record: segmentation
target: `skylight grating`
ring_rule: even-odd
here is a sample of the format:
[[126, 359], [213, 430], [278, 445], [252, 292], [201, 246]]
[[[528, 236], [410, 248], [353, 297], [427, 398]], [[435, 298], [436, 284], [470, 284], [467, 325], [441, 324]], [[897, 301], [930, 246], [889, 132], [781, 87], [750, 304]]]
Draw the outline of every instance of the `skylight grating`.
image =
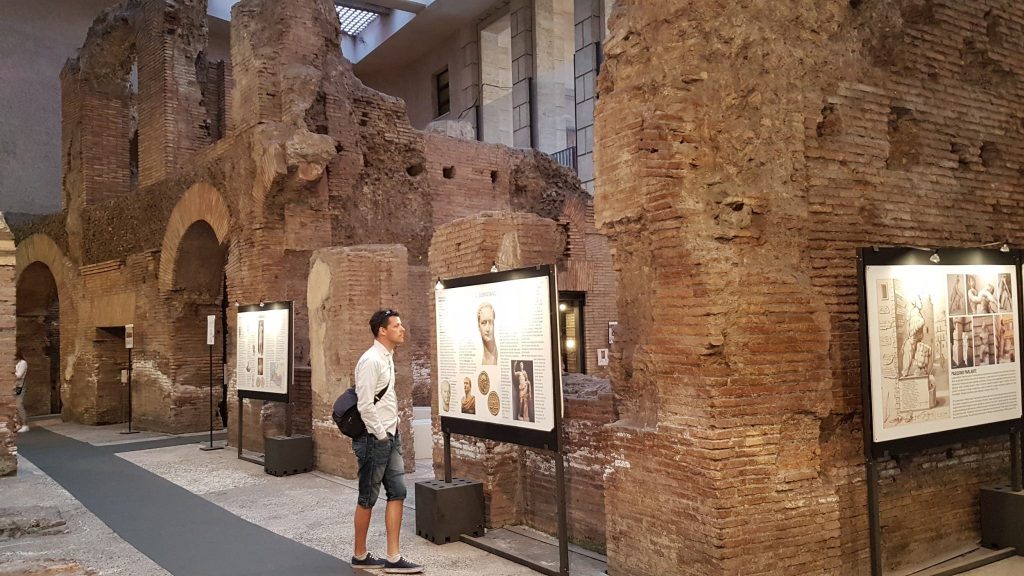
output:
[[340, 21], [342, 32], [354, 36], [358, 35], [361, 32], [374, 20], [378, 17], [378, 13], [344, 6], [336, 6], [337, 13]]

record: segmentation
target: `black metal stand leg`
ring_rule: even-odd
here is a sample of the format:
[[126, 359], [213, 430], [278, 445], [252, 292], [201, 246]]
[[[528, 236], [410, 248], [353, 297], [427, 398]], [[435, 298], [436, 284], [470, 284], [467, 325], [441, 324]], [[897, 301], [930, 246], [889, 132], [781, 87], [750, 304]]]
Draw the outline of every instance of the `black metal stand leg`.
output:
[[450, 432], [444, 430], [443, 434], [444, 442], [444, 455], [443, 459], [445, 483], [452, 483], [451, 450]]
[[872, 576], [882, 576], [882, 553], [880, 511], [878, 492], [878, 473], [876, 460], [872, 458], [867, 461], [867, 480], [869, 527], [871, 572]]
[[1011, 431], [1010, 435], [1011, 445], [1011, 484], [1013, 492], [1019, 492], [1024, 490], [1024, 480], [1022, 480], [1022, 465], [1021, 442], [1021, 432], [1020, 428], [1015, 426]]
[[139, 432], [137, 431], [132, 431], [132, 424], [133, 415], [132, 404], [132, 348], [128, 348], [128, 361], [127, 376], [128, 398], [128, 429], [120, 434], [134, 434]]
[[224, 446], [214, 446], [213, 441], [214, 424], [213, 417], [214, 404], [213, 400], [214, 394], [213, 379], [213, 347], [211, 344], [209, 347], [209, 442], [207, 446], [200, 446], [200, 450], [207, 451], [222, 449]]
[[242, 460], [243, 454], [242, 442], [243, 436], [243, 419], [244, 409], [243, 400], [240, 396], [238, 399], [238, 435], [237, 439], [238, 449], [238, 458]]
[[560, 452], [555, 452], [556, 476], [556, 497], [558, 501], [558, 528], [559, 550], [559, 574], [562, 576], [568, 576], [569, 572], [568, 539], [567, 512], [567, 507], [565, 490], [564, 455]]

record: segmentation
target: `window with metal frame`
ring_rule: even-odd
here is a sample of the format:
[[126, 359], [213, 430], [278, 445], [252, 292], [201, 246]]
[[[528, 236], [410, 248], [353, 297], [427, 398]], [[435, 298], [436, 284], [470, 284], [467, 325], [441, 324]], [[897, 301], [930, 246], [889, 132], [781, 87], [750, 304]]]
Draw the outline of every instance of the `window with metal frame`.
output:
[[435, 75], [436, 111], [435, 117], [440, 117], [449, 113], [450, 109], [449, 71], [447, 67]]

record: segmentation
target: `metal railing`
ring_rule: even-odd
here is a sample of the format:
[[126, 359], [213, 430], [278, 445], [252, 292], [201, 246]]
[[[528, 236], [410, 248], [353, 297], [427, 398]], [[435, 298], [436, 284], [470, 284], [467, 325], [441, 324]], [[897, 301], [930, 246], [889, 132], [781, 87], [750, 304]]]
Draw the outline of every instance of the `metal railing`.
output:
[[572, 146], [554, 153], [550, 154], [550, 156], [554, 161], [560, 165], [571, 169], [578, 174], [577, 155], [577, 150], [575, 146]]

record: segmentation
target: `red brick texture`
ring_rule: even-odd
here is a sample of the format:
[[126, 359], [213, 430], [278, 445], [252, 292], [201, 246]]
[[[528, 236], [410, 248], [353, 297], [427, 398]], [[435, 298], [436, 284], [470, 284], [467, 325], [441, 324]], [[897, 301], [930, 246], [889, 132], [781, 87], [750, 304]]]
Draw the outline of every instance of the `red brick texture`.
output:
[[[408, 309], [408, 254], [403, 246], [376, 245], [324, 249], [314, 252], [311, 260], [308, 287], [309, 326], [312, 354], [313, 435], [318, 469], [348, 478], [357, 478], [358, 466], [351, 448], [351, 441], [340, 433], [331, 416], [333, 404], [340, 394], [354, 385], [355, 366], [362, 355], [374, 343], [368, 320], [376, 310], [386, 308], [396, 309], [402, 314]], [[399, 404], [399, 433], [406, 448], [404, 452], [407, 470], [411, 472], [416, 467], [412, 447], [412, 361], [404, 346], [395, 351], [395, 389]]]
[[[25, 339], [61, 338], [60, 394], [65, 419], [94, 424], [125, 420], [127, 397], [118, 375], [126, 362], [122, 326], [135, 324], [136, 347], [133, 353], [133, 424], [141, 428], [176, 432], [206, 429], [209, 423], [209, 350], [205, 343], [206, 314], [226, 317], [226, 333], [218, 326], [213, 378], [227, 383], [229, 443], [261, 452], [264, 437], [286, 431], [319, 433], [329, 389], [316, 393], [307, 296], [311, 257], [317, 249], [378, 244], [401, 245], [405, 252], [404, 293], [412, 326], [403, 377], [429, 390], [429, 333], [425, 308], [431, 284], [426, 257], [435, 226], [483, 209], [514, 209], [576, 221], [587, 210], [568, 201], [585, 197], [576, 178], [541, 154], [425, 135], [410, 128], [403, 102], [366, 88], [354, 77], [339, 48], [339, 23], [328, 0], [244, 0], [233, 7], [232, 62], [206, 62], [203, 4], [145, 0], [106, 11], [94, 26], [78, 58], [68, 62], [62, 77], [65, 163], [65, 214], [45, 220], [18, 246], [19, 278], [25, 279]], [[238, 438], [239, 407], [234, 381], [235, 305], [280, 300], [293, 302], [296, 376], [289, 404], [247, 400], [243, 405], [245, 428]], [[59, 332], [40, 320], [42, 304], [55, 302], [59, 300]], [[138, 121], [138, 167], [132, 166], [133, 109]], [[126, 88], [133, 62], [139, 69], [138, 94]], [[31, 363], [44, 364], [42, 348], [36, 345]], [[328, 445], [318, 453], [325, 463], [335, 451]], [[346, 314], [363, 315], [366, 306], [347, 309]], [[574, 275], [589, 280], [589, 267]]]
[[[502, 270], [548, 263], [563, 264], [570, 238], [565, 226], [532, 214], [501, 212], [486, 212], [457, 220], [439, 227], [433, 238], [430, 254], [431, 277], [452, 278], [488, 272], [495, 261]], [[554, 464], [550, 454], [514, 445], [455, 435], [452, 440], [453, 475], [484, 482], [487, 522], [492, 528], [522, 522], [550, 532], [557, 530], [554, 494]], [[567, 397], [563, 435], [565, 441], [570, 537], [574, 542], [603, 550], [605, 537], [604, 512], [604, 475], [608, 466], [603, 431], [597, 426], [614, 421], [611, 395], [590, 398]], [[431, 390], [431, 403], [434, 420], [434, 467], [439, 478], [443, 473], [442, 446], [437, 409], [437, 394]], [[434, 344], [433, 300], [431, 296], [431, 348]], [[435, 356], [432, 369], [437, 370]]]
[[0, 370], [0, 477], [17, 473], [16, 437], [15, 382], [13, 374], [16, 328], [15, 305], [15, 258], [14, 237], [0, 213], [0, 355], [10, 368]]
[[[606, 492], [610, 573], [620, 576], [663, 574], [863, 574], [868, 572], [856, 290], [856, 246], [892, 244], [974, 246], [998, 240], [1022, 241], [1014, 225], [1023, 209], [1011, 190], [1019, 186], [1021, 161], [1019, 71], [1024, 59], [1019, 40], [1021, 8], [994, 2], [907, 1], [726, 7], [718, 2], [616, 2], [600, 80], [596, 125], [597, 221], [610, 239], [618, 282], [622, 362], [613, 372], [613, 389], [621, 421], [608, 430], [613, 467]], [[998, 439], [956, 445], [886, 462], [881, 499], [886, 568], [905, 566], [977, 540], [977, 487], [1004, 481], [1009, 460], [1004, 442]]]

